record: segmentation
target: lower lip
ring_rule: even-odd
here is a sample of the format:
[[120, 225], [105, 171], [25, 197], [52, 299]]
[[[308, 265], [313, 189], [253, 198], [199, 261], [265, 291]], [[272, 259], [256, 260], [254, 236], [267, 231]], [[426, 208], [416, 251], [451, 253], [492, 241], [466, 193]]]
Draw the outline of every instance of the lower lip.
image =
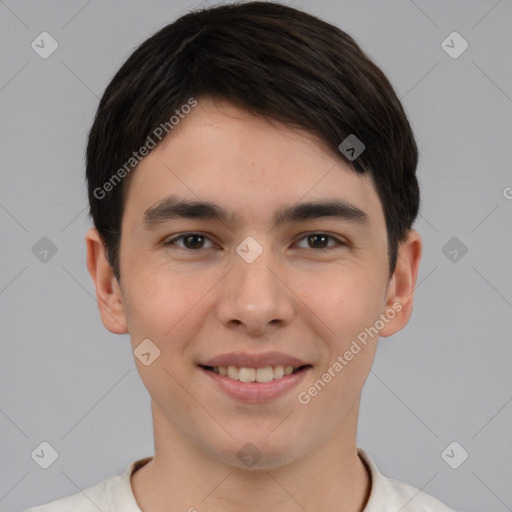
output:
[[216, 373], [210, 370], [200, 367], [200, 370], [213, 380], [223, 392], [239, 400], [249, 403], [262, 403], [276, 398], [284, 394], [300, 383], [312, 367], [307, 367], [300, 371], [266, 383], [250, 382], [246, 383], [240, 381], [236, 381], [230, 378]]

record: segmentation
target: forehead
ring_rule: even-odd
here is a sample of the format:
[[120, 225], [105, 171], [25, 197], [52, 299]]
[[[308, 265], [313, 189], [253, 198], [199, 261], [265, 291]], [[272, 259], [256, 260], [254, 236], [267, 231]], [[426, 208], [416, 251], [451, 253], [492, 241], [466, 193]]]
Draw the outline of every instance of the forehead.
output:
[[280, 205], [336, 197], [365, 211], [368, 215], [384, 222], [383, 213], [373, 182], [368, 175], [359, 175], [336, 153], [314, 135], [274, 120], [265, 119], [227, 102], [205, 98], [198, 100], [198, 105], [177, 124], [161, 144], [142, 160], [132, 176], [125, 207], [126, 216], [142, 216], [146, 210], [170, 194], [193, 200], [206, 200], [222, 205], [228, 210], [239, 213], [238, 217], [266, 219], [270, 222]]

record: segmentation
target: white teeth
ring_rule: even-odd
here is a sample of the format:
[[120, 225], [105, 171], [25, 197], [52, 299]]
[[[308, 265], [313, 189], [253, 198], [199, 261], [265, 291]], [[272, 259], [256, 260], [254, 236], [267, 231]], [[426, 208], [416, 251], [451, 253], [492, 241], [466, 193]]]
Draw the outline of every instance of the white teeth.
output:
[[295, 368], [292, 366], [287, 366], [279, 365], [274, 367], [270, 366], [259, 368], [248, 368], [244, 367], [240, 368], [233, 366], [223, 367], [221, 366], [213, 368], [214, 373], [229, 377], [234, 380], [238, 380], [242, 382], [256, 382], [263, 383], [282, 378], [284, 376], [292, 374]]
[[238, 372], [238, 379], [242, 382], [253, 382], [255, 381], [256, 373], [256, 369], [252, 368], [240, 368]]
[[273, 381], [273, 371], [272, 367], [265, 367], [263, 368], [258, 368], [255, 373], [256, 373], [255, 377], [256, 381], [261, 383]]
[[280, 365], [282, 366], [277, 366], [273, 368], [273, 377], [274, 379], [278, 379], [284, 376], [284, 366]]
[[237, 368], [234, 366], [229, 366], [227, 369], [227, 376], [234, 380], [238, 380], [238, 368]]

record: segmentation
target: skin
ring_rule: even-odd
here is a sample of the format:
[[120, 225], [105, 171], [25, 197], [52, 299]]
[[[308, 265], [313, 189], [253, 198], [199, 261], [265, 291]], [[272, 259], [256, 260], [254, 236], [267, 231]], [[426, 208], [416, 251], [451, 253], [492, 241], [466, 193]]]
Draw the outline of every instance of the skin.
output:
[[[120, 283], [115, 279], [97, 231], [91, 228], [86, 235], [88, 268], [95, 285], [101, 318], [107, 330], [117, 334], [130, 333], [132, 350], [148, 337], [162, 352], [149, 367], [134, 358], [141, 378], [151, 397], [155, 444], [155, 458], [132, 475], [131, 482], [137, 503], [144, 512], [185, 511], [194, 507], [200, 511], [336, 510], [351, 512], [363, 511], [372, 487], [368, 472], [355, 451], [360, 395], [373, 361], [379, 337], [375, 336], [306, 406], [298, 402], [297, 394], [308, 389], [349, 348], [353, 340], [397, 303], [403, 306], [379, 333], [387, 337], [401, 330], [410, 318], [422, 247], [420, 236], [414, 229], [400, 248], [396, 270], [389, 279], [386, 228], [383, 210], [371, 178], [357, 175], [342, 158], [309, 133], [255, 116], [224, 101], [200, 98], [198, 106], [179, 123], [165, 140], [139, 164], [129, 188], [122, 223], [120, 255]], [[197, 366], [198, 361], [231, 351], [260, 353], [273, 350], [291, 354], [313, 365], [299, 386], [266, 404], [244, 404], [220, 391]], [[183, 219], [168, 220], [156, 229], [143, 229], [143, 213], [171, 193], [190, 200], [210, 200], [240, 215], [239, 223]], [[343, 199], [367, 213], [369, 220], [367, 226], [329, 217], [270, 228], [273, 212], [283, 205], [328, 198]], [[245, 237], [252, 236], [264, 250], [254, 262], [247, 264], [235, 251]], [[262, 457], [253, 468], [244, 467], [236, 453], [249, 441], [257, 447]], [[346, 242], [339, 246], [330, 238], [328, 251], [320, 251], [321, 241], [308, 242], [307, 235], [321, 232]], [[191, 231], [207, 236], [187, 246], [183, 238], [166, 247], [161, 242]]]

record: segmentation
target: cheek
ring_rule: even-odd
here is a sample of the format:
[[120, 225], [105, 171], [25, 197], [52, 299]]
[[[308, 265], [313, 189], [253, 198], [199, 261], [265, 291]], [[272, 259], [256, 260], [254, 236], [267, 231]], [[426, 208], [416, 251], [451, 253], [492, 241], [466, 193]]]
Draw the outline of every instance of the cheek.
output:
[[301, 298], [311, 311], [318, 315], [328, 329], [330, 336], [334, 338], [341, 348], [348, 342], [350, 338], [356, 336], [367, 327], [373, 325], [378, 317], [383, 305], [385, 296], [385, 285], [382, 280], [363, 269], [357, 272], [353, 269], [342, 269], [326, 274], [321, 278], [315, 280], [316, 285], [313, 291], [311, 286], [305, 287]]
[[159, 346], [167, 340], [174, 338], [177, 331], [186, 324], [189, 317], [194, 315], [195, 306], [199, 303], [201, 298], [204, 294], [200, 283], [193, 280], [186, 280], [174, 274], [159, 272], [145, 272], [133, 277], [126, 291], [126, 313], [129, 331], [135, 343], [137, 338], [147, 338], [159, 340]]

